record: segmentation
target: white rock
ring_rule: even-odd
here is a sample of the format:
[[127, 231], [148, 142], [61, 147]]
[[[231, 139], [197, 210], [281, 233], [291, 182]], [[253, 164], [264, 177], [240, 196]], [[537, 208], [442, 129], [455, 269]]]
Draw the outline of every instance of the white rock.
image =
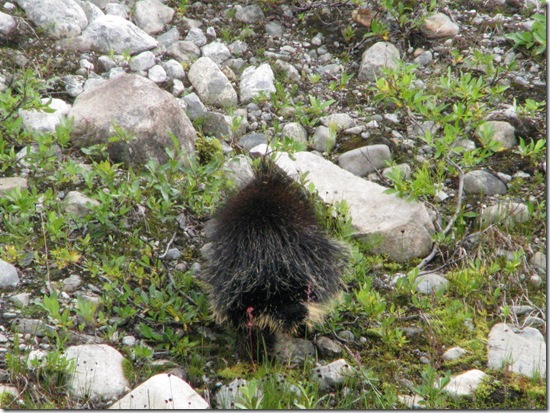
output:
[[131, 58], [129, 66], [132, 71], [145, 71], [149, 69], [154, 66], [156, 61], [155, 56], [151, 51], [145, 51]]
[[531, 327], [527, 327], [522, 330], [515, 331], [514, 328], [504, 323], [498, 323], [490, 330], [488, 341], [488, 367], [492, 369], [509, 369], [513, 372], [530, 377], [540, 376], [541, 377], [546, 377], [546, 344], [543, 336], [538, 330]]
[[243, 23], [248, 24], [254, 24], [264, 20], [265, 17], [264, 14], [259, 6], [255, 4], [243, 7], [239, 5], [235, 6], [236, 11], [235, 14], [235, 19]]
[[[236, 379], [228, 384], [221, 387], [215, 395], [216, 405], [218, 409], [222, 409], [226, 410], [235, 408], [235, 403], [239, 401], [240, 397], [240, 393], [239, 389], [244, 386], [249, 382], [243, 379]], [[257, 388], [255, 395], [256, 397], [260, 397], [263, 395], [260, 389]]]
[[16, 387], [3, 384], [0, 384], [0, 395], [1, 397], [4, 393], [11, 394], [13, 397], [18, 398], [20, 397], [20, 394]]
[[444, 352], [441, 358], [446, 361], [456, 360], [468, 353], [466, 350], [460, 347], [453, 347]]
[[77, 191], [70, 191], [66, 196], [63, 201], [64, 209], [67, 213], [82, 217], [83, 217], [89, 214], [91, 210], [90, 206], [96, 206], [100, 205], [100, 202], [94, 199], [88, 197], [81, 193]]
[[345, 379], [353, 374], [354, 370], [343, 358], [326, 365], [312, 369], [311, 376], [312, 380], [318, 382], [322, 390], [326, 390], [336, 385], [343, 383]]
[[106, 400], [118, 397], [128, 389], [128, 383], [123, 371], [123, 363], [124, 357], [115, 349], [107, 345], [101, 344], [92, 344], [88, 345], [72, 346], [67, 349], [65, 354], [66, 360], [75, 360], [75, 371], [70, 375], [68, 383], [68, 391], [71, 396], [79, 398], [88, 397], [92, 399], [102, 399]]
[[252, 66], [246, 68], [241, 75], [240, 86], [240, 97], [241, 103], [246, 103], [263, 93], [268, 97], [271, 93], [276, 91], [274, 83], [274, 74], [269, 64], [268, 63], [264, 63], [257, 67]]
[[[345, 200], [349, 208], [355, 236], [370, 245], [372, 253], [386, 253], [393, 259], [399, 261], [407, 260], [413, 257], [424, 257], [430, 252], [432, 245], [433, 224], [424, 205], [417, 202], [409, 202], [394, 195], [384, 193], [386, 188], [357, 176], [320, 157], [308, 152], [296, 152], [291, 160], [287, 153], [278, 153], [276, 163], [294, 178], [298, 180], [298, 174], [308, 172], [307, 178], [317, 189], [320, 197], [324, 202], [333, 204]], [[259, 151], [267, 151], [258, 147]]]
[[188, 74], [188, 78], [200, 99], [205, 104], [219, 107], [236, 106], [238, 102], [237, 94], [233, 87], [223, 72], [219, 68], [216, 63], [207, 57], [201, 57], [191, 65]]
[[103, 16], [105, 13], [96, 5], [89, 1], [83, 0], [75, 0], [76, 3], [81, 7], [85, 14], [88, 21], [88, 24], [97, 18]]
[[26, 16], [36, 25], [44, 30], [48, 36], [57, 39], [74, 37], [80, 35], [82, 31], [88, 24], [87, 18], [81, 7], [74, 0], [16, 0], [16, 3], [25, 10]]
[[487, 376], [487, 374], [480, 370], [476, 369], [472, 369], [451, 378], [450, 382], [444, 387], [443, 391], [447, 393], [454, 398], [474, 396], [475, 391]]
[[180, 79], [180, 80], [185, 78], [185, 72], [181, 64], [177, 61], [173, 59], [171, 59], [167, 61], [162, 63], [162, 67], [163, 67], [165, 71], [167, 76], [171, 79]]
[[16, 22], [14, 18], [10, 15], [2, 12], [0, 12], [0, 38], [10, 35], [16, 27]]
[[16, 287], [19, 283], [20, 280], [18, 275], [17, 270], [13, 265], [5, 261], [0, 260], [0, 288], [5, 288]]
[[479, 219], [480, 225], [482, 229], [486, 228], [492, 224], [500, 224], [507, 228], [513, 227], [516, 224], [528, 222], [530, 214], [527, 205], [511, 201], [501, 201], [482, 210]]
[[7, 177], [5, 178], [0, 178], [0, 197], [2, 197], [4, 193], [13, 189], [16, 188], [24, 189], [28, 187], [27, 179], [18, 177]]
[[202, 103], [200, 99], [195, 93], [192, 93], [187, 95], [182, 98], [186, 104], [186, 112], [188, 117], [192, 120], [202, 117], [207, 111], [206, 106]]
[[20, 307], [26, 307], [28, 306], [30, 302], [31, 294], [29, 293], [18, 293], [20, 294], [13, 295], [9, 300], [17, 306]]
[[168, 80], [168, 77], [163, 67], [162, 66], [157, 64], [152, 67], [148, 70], [148, 78], [154, 82], [157, 83], [162, 83]]
[[231, 57], [231, 53], [226, 45], [218, 41], [216, 41], [205, 45], [201, 48], [202, 56], [212, 59], [216, 64], [220, 64], [225, 61]]
[[425, 19], [423, 26], [421, 28], [425, 35], [429, 38], [438, 38], [453, 37], [457, 35], [459, 31], [459, 26], [453, 22], [451, 20], [448, 16], [442, 13], [435, 13]]
[[64, 100], [53, 98], [49, 104], [50, 98], [43, 98], [42, 103], [47, 104], [49, 109], [53, 110], [53, 112], [47, 112], [36, 110], [19, 110], [19, 115], [21, 116], [24, 128], [28, 131], [51, 133], [49, 132], [55, 132], [57, 126], [59, 126], [72, 106], [62, 101]]
[[134, 24], [120, 17], [111, 15], [106, 15], [98, 18], [93, 21], [86, 27], [81, 36], [84, 41], [89, 42], [91, 49], [106, 54], [113, 52], [116, 54], [120, 54], [128, 52], [132, 55], [148, 50], [152, 49], [158, 45], [157, 41]]
[[482, 136], [487, 136], [494, 141], [500, 143], [501, 147], [506, 149], [511, 148], [519, 144], [515, 135], [515, 129], [509, 122], [501, 121], [487, 121], [479, 126], [475, 131], [475, 135], [478, 139]]
[[134, 15], [137, 26], [149, 34], [155, 34], [161, 32], [166, 24], [172, 21], [175, 11], [171, 8], [165, 5], [159, 0], [141, 0], [137, 2], [136, 1]]
[[302, 79], [298, 71], [295, 66], [289, 63], [279, 59], [278, 58], [275, 62], [275, 67], [280, 70], [284, 72], [287, 79], [293, 82], [298, 82]]
[[105, 14], [118, 16], [123, 18], [126, 19], [128, 18], [128, 11], [126, 7], [122, 4], [116, 3], [107, 3], [104, 9], [105, 10]]
[[203, 31], [199, 28], [193, 28], [191, 29], [190, 29], [187, 35], [184, 40], [192, 42], [199, 47], [203, 46], [207, 43], [207, 39]]
[[345, 152], [338, 157], [338, 164], [344, 169], [358, 176], [364, 176], [373, 171], [384, 168], [387, 161], [391, 161], [391, 153], [388, 145], [378, 144], [376, 145], [371, 145], [358, 148]]
[[343, 113], [335, 113], [330, 115], [321, 117], [319, 120], [322, 125], [329, 127], [334, 127], [338, 131], [349, 129], [356, 126], [356, 121], [347, 114]]
[[546, 261], [546, 254], [543, 253], [539, 251], [538, 251], [533, 254], [533, 255], [530, 261], [533, 266], [541, 272], [545, 274], [546, 274], [547, 266]]
[[430, 274], [421, 275], [417, 277], [415, 281], [416, 289], [419, 293], [426, 294], [430, 294], [434, 292], [444, 291], [447, 289], [449, 282], [446, 278], [436, 273], [428, 273]]
[[373, 82], [382, 75], [382, 68], [396, 68], [400, 58], [400, 54], [397, 48], [393, 44], [386, 42], [377, 42], [363, 53], [358, 75], [358, 81], [366, 81]]
[[170, 409], [208, 409], [209, 405], [191, 386], [177, 376], [170, 374], [159, 374], [152, 377], [134, 389], [121, 399], [108, 408], [111, 409], [139, 410], [143, 409], [161, 410]]
[[292, 123], [285, 124], [280, 134], [284, 137], [288, 137], [292, 139], [297, 142], [307, 142], [307, 132], [305, 128], [299, 123], [295, 122], [290, 122]]
[[313, 135], [311, 139], [312, 145], [315, 149], [321, 152], [325, 152], [330, 150], [334, 145], [336, 141], [336, 135], [335, 131], [331, 131], [330, 128], [321, 125], [316, 128]]

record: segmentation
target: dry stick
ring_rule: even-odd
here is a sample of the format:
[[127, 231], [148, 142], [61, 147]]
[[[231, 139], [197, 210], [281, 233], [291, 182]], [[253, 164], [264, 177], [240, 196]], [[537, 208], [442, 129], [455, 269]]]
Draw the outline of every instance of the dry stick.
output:
[[44, 213], [40, 212], [41, 223], [41, 227], [44, 241], [45, 256], [46, 274], [47, 278], [46, 282], [46, 286], [49, 293], [52, 293], [53, 290], [51, 286], [50, 268], [49, 261], [49, 251], [47, 242], [45, 226], [44, 219]]
[[[452, 217], [443, 231], [443, 234], [446, 235], [450, 232], [460, 213], [462, 205], [463, 190], [464, 182], [464, 174], [462, 169], [447, 155], [446, 159], [449, 163], [459, 171], [459, 185], [457, 197], [457, 202], [455, 212]], [[421, 269], [427, 265], [435, 256], [439, 246], [439, 242], [435, 242], [430, 254], [426, 257], [418, 264], [416, 268]]]
[[168, 243], [166, 247], [165, 251], [162, 255], [158, 257], [165, 265], [168, 277], [172, 286], [175, 286], [174, 280], [172, 276], [171, 272], [168, 266], [168, 265], [165, 264], [163, 260], [167, 255], [170, 248], [170, 247], [174, 241], [177, 234], [177, 230], [173, 233], [172, 237]]

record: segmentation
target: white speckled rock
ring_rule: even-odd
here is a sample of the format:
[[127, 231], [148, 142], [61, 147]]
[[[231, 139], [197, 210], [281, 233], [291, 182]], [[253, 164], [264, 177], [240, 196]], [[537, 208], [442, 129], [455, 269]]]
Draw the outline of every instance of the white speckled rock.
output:
[[265, 63], [257, 67], [248, 67], [242, 72], [240, 83], [240, 98], [242, 103], [246, 103], [263, 93], [269, 98], [270, 93], [275, 92], [274, 78], [274, 74], [269, 64]]
[[444, 291], [447, 289], [449, 282], [446, 278], [436, 273], [431, 273], [427, 274], [418, 276], [415, 281], [416, 289], [419, 293], [426, 294], [430, 294], [434, 292]]
[[343, 383], [346, 378], [353, 374], [354, 370], [344, 359], [340, 359], [324, 366], [313, 368], [311, 374], [311, 379], [319, 383], [321, 389], [326, 390], [336, 385]]
[[175, 375], [169, 374], [158, 374], [148, 379], [112, 405], [108, 409], [131, 409], [129, 410], [144, 409], [162, 410], [169, 409], [205, 409], [209, 408], [208, 403], [187, 383]]

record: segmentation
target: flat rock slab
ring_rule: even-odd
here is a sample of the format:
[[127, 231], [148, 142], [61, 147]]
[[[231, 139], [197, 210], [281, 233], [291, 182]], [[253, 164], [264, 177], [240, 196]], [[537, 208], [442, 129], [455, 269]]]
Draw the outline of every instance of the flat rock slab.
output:
[[352, 220], [353, 227], [355, 231], [354, 236], [366, 242], [370, 245], [372, 253], [378, 254], [382, 253], [397, 261], [404, 261], [417, 257], [423, 257], [429, 254], [432, 246], [432, 235], [435, 230], [432, 222], [424, 205], [417, 202], [409, 202], [392, 194], [384, 194], [386, 188], [372, 182], [367, 181], [341, 168], [329, 161], [308, 152], [299, 152], [292, 155], [293, 160], [285, 153], [280, 153], [276, 161], [279, 166], [297, 180], [299, 173], [307, 173], [306, 179], [314, 184], [320, 197], [324, 202], [334, 204], [341, 201], [346, 201]]
[[134, 389], [121, 399], [113, 404], [109, 409], [152, 409], [156, 410], [175, 409], [205, 409], [209, 408], [208, 403], [187, 383], [175, 375], [169, 374], [159, 374], [152, 377]]
[[531, 327], [527, 327], [522, 330], [517, 330], [510, 326], [504, 323], [499, 323], [494, 326], [489, 333], [488, 342], [488, 367], [492, 369], [497, 369], [508, 368], [512, 371], [519, 374], [530, 377], [540, 375], [540, 377], [546, 377], [546, 344], [544, 340], [544, 336], [536, 329]]
[[117, 350], [107, 345], [101, 344], [100, 345], [92, 344], [88, 345], [72, 346], [67, 349], [65, 354], [66, 360], [74, 360], [75, 368], [74, 372], [70, 377], [68, 383], [68, 390], [70, 395], [77, 398], [86, 397], [93, 399], [102, 399], [107, 400], [119, 396], [128, 389], [128, 382], [124, 375], [122, 363], [124, 358]]
[[186, 153], [192, 154], [196, 137], [196, 132], [187, 116], [174, 96], [158, 87], [155, 83], [141, 76], [125, 74], [117, 77], [79, 95], [68, 115], [74, 119], [74, 128], [72, 132], [73, 143], [78, 147], [86, 147], [101, 143], [109, 143], [110, 138], [115, 135], [113, 123], [135, 137], [127, 142], [123, 140], [108, 145], [108, 153], [113, 161], [138, 166], [144, 165], [148, 160], [156, 160], [160, 163], [167, 162], [166, 148], [174, 148], [170, 133], [178, 140], [180, 148]]
[[445, 386], [444, 391], [454, 398], [465, 397], [469, 397], [473, 396], [476, 390], [486, 377], [489, 377], [483, 371], [476, 369], [472, 369], [451, 378], [450, 382]]

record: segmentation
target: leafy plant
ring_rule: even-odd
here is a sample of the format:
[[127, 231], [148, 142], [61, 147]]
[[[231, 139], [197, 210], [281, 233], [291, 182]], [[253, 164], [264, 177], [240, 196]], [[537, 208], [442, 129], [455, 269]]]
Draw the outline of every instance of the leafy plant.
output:
[[546, 14], [536, 14], [532, 17], [534, 21], [530, 30], [515, 32], [506, 34], [505, 38], [512, 40], [514, 43], [514, 47], [519, 48], [525, 48], [531, 53], [536, 56], [540, 55], [546, 52]]

